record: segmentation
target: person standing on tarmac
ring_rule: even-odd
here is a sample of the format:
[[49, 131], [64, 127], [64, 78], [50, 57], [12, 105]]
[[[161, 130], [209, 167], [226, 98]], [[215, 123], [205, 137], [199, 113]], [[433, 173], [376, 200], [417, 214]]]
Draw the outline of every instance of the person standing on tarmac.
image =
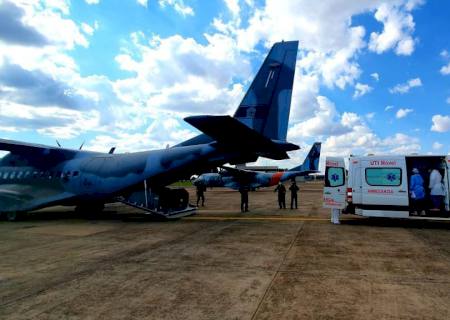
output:
[[241, 212], [247, 212], [249, 211], [248, 206], [248, 189], [246, 186], [242, 185], [241, 185], [239, 189], [239, 191], [241, 195]]
[[202, 208], [204, 205], [205, 199], [204, 192], [206, 191], [206, 187], [202, 182], [198, 182], [196, 185], [197, 203], [197, 208], [199, 205], [199, 201], [202, 200]]
[[419, 172], [418, 168], [413, 168], [412, 172], [413, 174], [410, 178], [410, 185], [409, 183], [410, 191], [410, 195], [412, 204], [412, 208], [413, 214], [421, 215], [425, 215], [424, 211], [423, 213], [424, 208], [425, 192], [424, 185], [424, 181]]
[[440, 211], [442, 208], [444, 196], [445, 196], [445, 192], [444, 187], [442, 181], [442, 177], [440, 173], [437, 169], [432, 169], [430, 175], [429, 184], [430, 192], [430, 196], [432, 201], [433, 207], [432, 211]]
[[286, 209], [285, 199], [286, 189], [284, 185], [280, 182], [274, 191], [275, 192], [279, 191], [278, 192], [278, 200], [279, 208], [282, 209]]
[[290, 209], [293, 209], [294, 201], [295, 203], [295, 209], [297, 209], [297, 192], [299, 191], [299, 187], [296, 185], [296, 181], [294, 180], [292, 180], [292, 183], [289, 189], [291, 192], [291, 200]]

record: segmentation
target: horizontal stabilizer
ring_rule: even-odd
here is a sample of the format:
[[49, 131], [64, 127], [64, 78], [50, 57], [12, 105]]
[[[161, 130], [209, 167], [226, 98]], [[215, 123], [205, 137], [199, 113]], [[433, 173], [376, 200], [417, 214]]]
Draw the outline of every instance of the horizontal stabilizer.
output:
[[241, 150], [247, 152], [251, 151], [259, 153], [262, 156], [276, 160], [289, 158], [285, 151], [298, 150], [299, 146], [286, 142], [274, 141], [253, 130], [235, 118], [228, 116], [192, 116], [184, 119], [184, 120], [210, 137], [223, 147], [229, 147], [235, 150]]

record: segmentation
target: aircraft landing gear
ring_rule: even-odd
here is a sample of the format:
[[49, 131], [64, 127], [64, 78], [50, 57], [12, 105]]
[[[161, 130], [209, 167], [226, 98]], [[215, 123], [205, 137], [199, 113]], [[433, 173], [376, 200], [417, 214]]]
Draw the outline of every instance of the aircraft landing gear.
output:
[[20, 213], [16, 212], [6, 212], [8, 213], [4, 213], [3, 216], [6, 217], [6, 220], [12, 222], [20, 220], [20, 218], [23, 216]]
[[98, 217], [102, 212], [104, 209], [104, 203], [85, 203], [79, 205], [75, 207], [75, 213], [85, 218], [92, 219], [98, 218]]

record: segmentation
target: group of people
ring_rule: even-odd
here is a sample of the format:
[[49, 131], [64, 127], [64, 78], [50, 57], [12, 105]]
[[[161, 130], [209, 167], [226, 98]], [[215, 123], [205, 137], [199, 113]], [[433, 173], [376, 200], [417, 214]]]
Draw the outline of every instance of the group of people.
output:
[[[249, 200], [248, 195], [249, 188], [245, 185], [241, 185], [239, 190], [241, 197], [241, 212], [249, 212], [248, 203]], [[286, 188], [280, 181], [274, 191], [274, 192], [278, 192], [278, 204], [280, 209], [286, 209], [285, 197], [286, 193]], [[299, 188], [293, 179], [291, 185], [289, 188], [291, 195], [291, 202], [290, 209], [298, 208], [298, 198], [297, 194], [299, 190]], [[196, 185], [197, 201], [197, 208], [201, 200], [201, 206], [204, 206], [205, 199], [204, 192], [206, 191], [206, 187], [200, 183]]]
[[[413, 168], [411, 177], [410, 178], [409, 190], [412, 206], [412, 214], [425, 216], [426, 202], [426, 194], [424, 184], [424, 180], [421, 175], [417, 168]], [[428, 188], [429, 188], [430, 199], [432, 204], [430, 211], [442, 211], [444, 204], [445, 190], [444, 185], [442, 181], [442, 176], [438, 169], [430, 169], [429, 184]]]
[[[286, 209], [285, 197], [286, 193], [286, 188], [281, 181], [279, 183], [273, 192], [278, 192], [278, 204], [280, 209]], [[294, 204], [296, 210], [298, 207], [298, 201], [297, 192], [299, 191], [299, 187], [296, 184], [295, 180], [292, 180], [291, 186], [289, 188], [291, 195], [291, 204], [290, 208], [294, 210]], [[248, 212], [248, 187], [243, 185], [239, 189], [241, 196], [241, 212]]]
[[[285, 197], [286, 193], [286, 189], [282, 182], [279, 182], [278, 186], [275, 188], [274, 192], [278, 192], [278, 200], [279, 208], [282, 209], [286, 209]], [[297, 194], [298, 190], [299, 192], [299, 188], [296, 184], [295, 180], [292, 180], [291, 187], [290, 185], [289, 189], [291, 193], [291, 198], [290, 209], [294, 209], [294, 203], [295, 205], [295, 209], [297, 209], [297, 199], [298, 201]]]

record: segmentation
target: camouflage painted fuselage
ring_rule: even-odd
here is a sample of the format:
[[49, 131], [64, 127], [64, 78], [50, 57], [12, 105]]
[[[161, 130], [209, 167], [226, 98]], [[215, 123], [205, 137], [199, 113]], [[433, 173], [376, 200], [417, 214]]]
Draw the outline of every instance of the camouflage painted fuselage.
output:
[[208, 173], [202, 174], [199, 178], [194, 181], [197, 183], [203, 183], [207, 187], [224, 187], [236, 190], [240, 190], [240, 187], [245, 186], [251, 189], [274, 186], [281, 182], [288, 181], [295, 178], [297, 176], [305, 175], [304, 173], [295, 171], [289, 171], [270, 173], [257, 172], [252, 178], [248, 179], [236, 176], [225, 171], [220, 173]]
[[106, 202], [114, 197], [125, 194], [136, 186], [142, 187], [142, 182], [146, 180], [149, 187], [158, 188], [176, 181], [180, 174], [188, 173], [199, 167], [207, 167], [233, 159], [237, 154], [220, 152], [214, 147], [208, 144], [124, 154], [107, 154], [87, 152], [77, 152], [74, 158], [54, 163], [51, 158], [46, 159], [45, 155], [39, 158], [27, 157], [10, 154], [0, 160], [0, 212], [21, 211], [28, 211], [47, 206], [59, 204], [66, 205], [75, 205], [92, 201]]

